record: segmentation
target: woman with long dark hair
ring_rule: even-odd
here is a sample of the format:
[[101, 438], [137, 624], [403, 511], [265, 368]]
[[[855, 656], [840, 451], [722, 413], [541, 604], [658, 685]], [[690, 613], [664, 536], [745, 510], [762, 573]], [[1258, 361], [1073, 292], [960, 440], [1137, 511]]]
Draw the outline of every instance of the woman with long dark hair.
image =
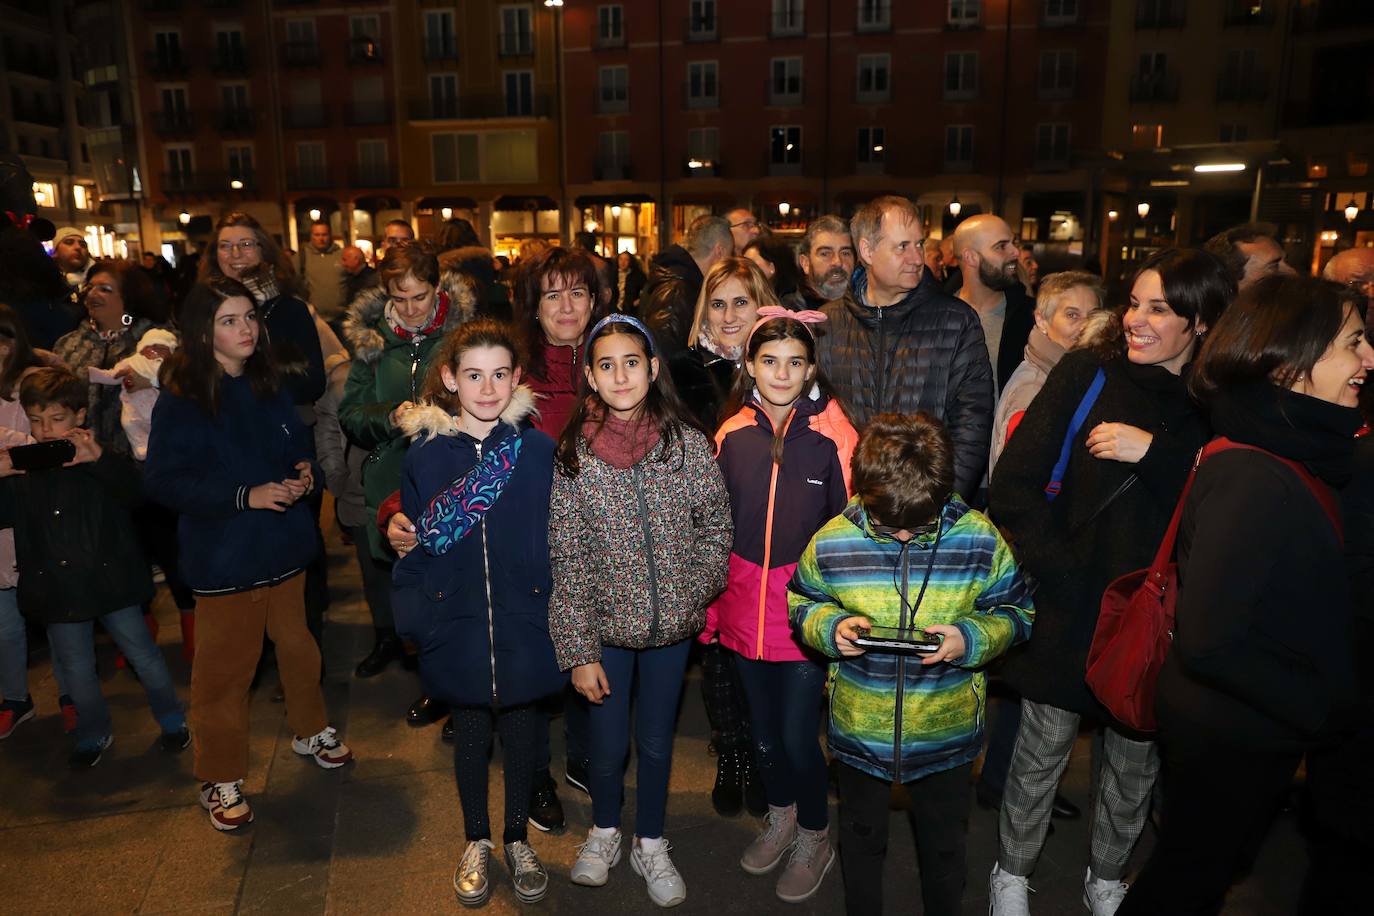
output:
[[[1084, 684], [1086, 661], [1106, 585], [1119, 576], [1148, 565], [1163, 535], [1195, 453], [1208, 437], [1208, 423], [1188, 395], [1185, 371], [1204, 335], [1216, 324], [1236, 290], [1221, 261], [1199, 250], [1165, 249], [1146, 260], [1137, 271], [1122, 321], [1126, 344], [1106, 354], [1092, 348], [1070, 352], [1054, 367], [1002, 454], [991, 480], [990, 514], [1010, 536], [1024, 570], [1038, 579], [1036, 630], [1029, 641], [1006, 655], [1002, 674], [1023, 699], [1021, 721], [1001, 807], [999, 858], [989, 879], [993, 914], [1025, 913], [1029, 882], [1047, 832], [1055, 791], [1083, 717], [1106, 724], [1084, 896], [1095, 915], [1112, 913], [1127, 889], [1121, 878], [1144, 823], [1159, 763], [1155, 743], [1114, 723]], [[1067, 469], [1060, 481], [1052, 481], [1065, 439], [1071, 444]], [[1063, 487], [1052, 501], [1046, 493], [1052, 483]]]
[[1160, 839], [1119, 913], [1194, 916], [1219, 913], [1230, 885], [1250, 864], [1285, 800], [1303, 754], [1353, 725], [1355, 686], [1351, 602], [1340, 533], [1322, 500], [1335, 512], [1335, 489], [1349, 483], [1360, 417], [1358, 396], [1374, 362], [1355, 294], [1330, 281], [1276, 275], [1250, 286], [1213, 329], [1191, 376], [1191, 389], [1207, 408], [1215, 434], [1251, 448], [1230, 450], [1202, 460], [1183, 510], [1177, 548], [1179, 593], [1172, 646], [1159, 677], [1156, 705], [1167, 782]]
[[274, 642], [295, 752], [330, 770], [345, 765], [353, 756], [329, 724], [320, 683], [321, 654], [305, 623], [304, 570], [317, 557], [318, 541], [306, 500], [320, 474], [313, 461], [313, 445], [262, 339], [257, 309], [251, 291], [238, 282], [222, 279], [193, 287], [182, 309], [182, 346], [162, 366], [162, 393], [154, 409], [145, 482], [147, 496], [178, 511], [184, 578], [198, 597], [197, 654], [192, 673], [192, 727], [195, 743], [195, 773], [203, 782], [199, 798], [216, 830], [235, 830], [254, 817], [241, 788], [248, 766], [248, 706], [250, 686], [266, 635]]

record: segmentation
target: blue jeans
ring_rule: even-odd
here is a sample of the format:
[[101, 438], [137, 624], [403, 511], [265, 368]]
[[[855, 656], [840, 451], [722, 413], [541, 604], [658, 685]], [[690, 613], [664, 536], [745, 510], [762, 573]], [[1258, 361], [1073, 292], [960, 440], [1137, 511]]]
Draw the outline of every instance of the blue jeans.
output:
[[790, 661], [776, 662], [748, 659], [737, 655], [734, 660], [737, 673], [744, 690], [750, 717], [756, 765], [770, 805], [780, 807], [796, 804], [799, 826], [811, 830], [824, 830], [828, 825], [828, 773], [819, 741], [819, 722], [827, 668], [811, 661]]
[[635, 726], [637, 758], [636, 836], [652, 839], [662, 837], [676, 719], [691, 639], [667, 646], [638, 650], [603, 645], [601, 661], [611, 692], [599, 705], [589, 704], [590, 774], [594, 826], [605, 828], [619, 828], [623, 797], [624, 767], [629, 745], [632, 685], [636, 685], [635, 672], [638, 668]]
[[[108, 738], [113, 730], [108, 707], [101, 692], [94, 649], [94, 620], [80, 622], [49, 624], [47, 628], [50, 642], [56, 651], [63, 675], [78, 713], [77, 748], [89, 748]], [[185, 716], [163, 657], [144, 621], [141, 609], [135, 606], [102, 615], [98, 618], [136, 673], [146, 692], [153, 715], [164, 733], [174, 732], [186, 724]]]
[[[22, 700], [29, 697], [27, 678], [27, 636], [25, 622], [18, 608], [17, 589], [12, 588], [0, 590], [0, 696], [5, 700]], [[53, 663], [53, 671], [60, 695], [66, 695], [65, 682], [57, 658], [57, 650], [51, 647], [50, 652]]]

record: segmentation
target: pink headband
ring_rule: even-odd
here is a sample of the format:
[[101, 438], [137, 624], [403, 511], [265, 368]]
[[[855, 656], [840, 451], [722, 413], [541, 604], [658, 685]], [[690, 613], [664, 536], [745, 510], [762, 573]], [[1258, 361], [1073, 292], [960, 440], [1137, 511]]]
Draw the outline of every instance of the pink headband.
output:
[[773, 318], [788, 318], [802, 323], [814, 341], [815, 335], [810, 325], [829, 320], [823, 312], [816, 310], [807, 310], [793, 311], [781, 306], [764, 306], [758, 310], [758, 318], [749, 333], [744, 349], [746, 353], [754, 333], [767, 321]]

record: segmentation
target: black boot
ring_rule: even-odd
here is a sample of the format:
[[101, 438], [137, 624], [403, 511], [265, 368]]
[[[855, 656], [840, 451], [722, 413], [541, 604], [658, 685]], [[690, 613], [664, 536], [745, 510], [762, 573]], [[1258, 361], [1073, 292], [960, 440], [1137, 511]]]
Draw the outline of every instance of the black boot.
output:
[[407, 714], [407, 721], [411, 726], [420, 727], [431, 725], [436, 723], [447, 716], [449, 712], [447, 705], [426, 695], [416, 700], [409, 708]]
[[556, 784], [549, 772], [546, 770], [535, 775], [533, 788], [528, 811], [528, 821], [530, 825], [543, 832], [557, 834], [564, 832], [566, 825], [564, 811], [556, 791]]
[[754, 764], [752, 755], [747, 748], [740, 752], [743, 762], [742, 773], [743, 797], [745, 808], [754, 816], [761, 817], [768, 813], [769, 808], [764, 787]]
[[721, 749], [717, 757], [717, 774], [711, 797], [716, 812], [723, 817], [733, 817], [739, 814], [743, 805], [743, 776], [745, 751], [738, 748]]
[[402, 654], [402, 644], [394, 629], [378, 628], [374, 645], [371, 651], [355, 668], [355, 676], [359, 678], [371, 678], [383, 672], [392, 661], [400, 659]]

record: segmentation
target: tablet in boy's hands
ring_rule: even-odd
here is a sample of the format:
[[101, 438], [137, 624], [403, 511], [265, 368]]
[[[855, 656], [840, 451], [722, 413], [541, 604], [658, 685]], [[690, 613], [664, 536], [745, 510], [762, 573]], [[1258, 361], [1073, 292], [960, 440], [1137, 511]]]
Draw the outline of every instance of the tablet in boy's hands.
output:
[[50, 469], [61, 467], [75, 458], [76, 452], [74, 443], [67, 439], [58, 439], [39, 443], [11, 447], [8, 451], [12, 466], [17, 471], [29, 471]]
[[858, 635], [853, 641], [855, 645], [868, 650], [904, 651], [918, 654], [929, 655], [939, 650], [943, 639], [941, 635], [920, 630], [875, 626], [865, 630], [860, 630]]

